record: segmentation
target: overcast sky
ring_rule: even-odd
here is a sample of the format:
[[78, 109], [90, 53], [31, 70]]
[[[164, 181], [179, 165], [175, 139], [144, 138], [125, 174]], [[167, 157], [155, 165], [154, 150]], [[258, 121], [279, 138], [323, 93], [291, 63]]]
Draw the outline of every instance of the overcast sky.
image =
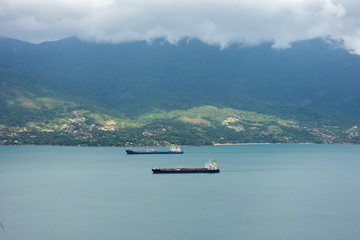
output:
[[246, 45], [255, 45], [265, 41], [274, 42], [273, 48], [283, 48], [291, 46], [291, 42], [319, 37], [343, 41], [345, 48], [352, 52], [360, 54], [360, 0], [355, 0], [0, 0], [0, 36], [13, 38], [36, 43], [64, 38], [75, 35], [81, 39], [99, 42], [110, 42], [114, 43], [137, 40], [150, 40], [162, 37], [173, 43], [182, 38], [197, 38], [207, 43], [219, 45], [225, 47], [234, 43]]

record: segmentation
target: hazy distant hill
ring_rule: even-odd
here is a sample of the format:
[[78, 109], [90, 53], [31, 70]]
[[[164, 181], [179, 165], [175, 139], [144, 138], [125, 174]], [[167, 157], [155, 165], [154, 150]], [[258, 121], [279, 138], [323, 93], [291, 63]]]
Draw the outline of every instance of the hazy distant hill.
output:
[[[1, 84], [8, 86], [12, 80], [12, 94], [5, 93], [3, 87], [1, 107], [3, 112], [13, 112], [14, 108], [24, 109], [39, 113], [46, 109], [51, 119], [58, 118], [59, 114], [85, 108], [94, 112], [108, 114], [122, 118], [137, 119], [142, 115], [160, 111], [170, 112], [180, 110], [184, 112], [203, 106], [213, 106], [218, 109], [225, 108], [244, 111], [250, 111], [296, 121], [303, 124], [309, 124], [315, 127], [334, 126], [341, 129], [347, 129], [359, 124], [360, 114], [360, 56], [350, 54], [346, 51], [319, 40], [315, 40], [296, 43], [291, 48], [280, 50], [272, 49], [270, 44], [253, 47], [232, 46], [222, 50], [215, 46], [209, 46], [197, 40], [183, 40], [176, 45], [172, 45], [162, 40], [157, 40], [150, 43], [142, 42], [127, 43], [114, 45], [83, 42], [75, 38], [39, 44], [32, 44], [10, 39], [0, 38]], [[59, 108], [46, 108], [46, 104], [41, 102], [40, 96], [51, 100]], [[21, 99], [24, 89], [28, 89], [28, 101], [26, 105]], [[3, 122], [10, 119], [3, 115]], [[67, 103], [73, 107], [67, 109]], [[9, 101], [15, 104], [9, 106]]]

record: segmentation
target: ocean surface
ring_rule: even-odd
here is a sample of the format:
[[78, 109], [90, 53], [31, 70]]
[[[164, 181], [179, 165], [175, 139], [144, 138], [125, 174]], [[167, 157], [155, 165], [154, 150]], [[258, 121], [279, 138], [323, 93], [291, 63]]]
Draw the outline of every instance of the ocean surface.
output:
[[[112, 240], [145, 239], [168, 240], [187, 239], [300, 240], [322, 239], [331, 240], [360, 240], [360, 146], [348, 145], [295, 145], [248, 145], [205, 147], [184, 147], [184, 155], [126, 155], [125, 148], [95, 148], [36, 146], [0, 146], [0, 239], [19, 240]], [[163, 168], [180, 166], [191, 167], [202, 167], [210, 159], [215, 160], [222, 170], [219, 174], [172, 174], [164, 175], [152, 174], [151, 169], [155, 167]], [[140, 150], [145, 148], [132, 148]]]

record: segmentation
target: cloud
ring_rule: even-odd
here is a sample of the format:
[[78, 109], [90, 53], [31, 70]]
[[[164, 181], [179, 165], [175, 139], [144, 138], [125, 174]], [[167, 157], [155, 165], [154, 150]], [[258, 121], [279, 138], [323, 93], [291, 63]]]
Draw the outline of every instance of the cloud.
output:
[[315, 38], [328, 38], [342, 41], [345, 48], [352, 52], [360, 54], [360, 2], [355, 0], [222, 0], [81, 0], [0, 0], [0, 34], [4, 37], [10, 37], [32, 42], [39, 42], [75, 36], [88, 41], [117, 43], [138, 40], [150, 40], [161, 37], [165, 38], [170, 42], [174, 43], [183, 38], [197, 38], [207, 43], [225, 47], [231, 44], [256, 45], [265, 42], [273, 42], [273, 48], [285, 48], [291, 46], [291, 42]]

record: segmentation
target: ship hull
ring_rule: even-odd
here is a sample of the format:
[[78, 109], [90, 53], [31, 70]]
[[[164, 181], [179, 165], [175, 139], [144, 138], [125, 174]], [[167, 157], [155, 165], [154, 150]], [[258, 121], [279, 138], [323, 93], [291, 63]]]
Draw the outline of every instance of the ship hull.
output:
[[154, 154], [183, 154], [183, 151], [138, 151], [126, 150], [127, 154]]
[[152, 172], [155, 174], [177, 174], [194, 173], [219, 173], [220, 171], [220, 169], [216, 169], [198, 168], [182, 168], [178, 169], [174, 168], [176, 169], [152, 169]]

